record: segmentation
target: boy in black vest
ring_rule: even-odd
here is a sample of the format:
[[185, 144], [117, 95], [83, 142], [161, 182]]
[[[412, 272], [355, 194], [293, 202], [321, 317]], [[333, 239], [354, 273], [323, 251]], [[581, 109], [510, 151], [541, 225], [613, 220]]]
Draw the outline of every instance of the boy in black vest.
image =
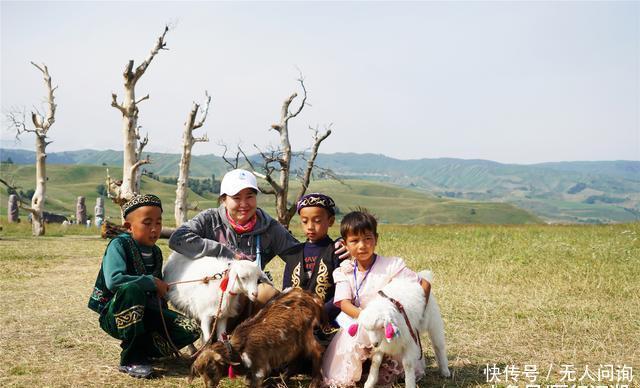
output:
[[318, 193], [312, 193], [304, 196], [297, 202], [297, 211], [300, 217], [301, 225], [307, 238], [306, 242], [296, 245], [279, 256], [286, 262], [283, 278], [283, 289], [289, 287], [299, 287], [316, 294], [325, 302], [325, 311], [331, 323], [340, 311], [333, 303], [335, 288], [332, 272], [340, 266], [340, 259], [334, 253], [334, 242], [328, 235], [328, 230], [333, 224], [335, 220], [335, 203], [329, 196]]
[[122, 349], [119, 370], [137, 378], [148, 378], [152, 375], [151, 358], [172, 355], [174, 352], [166, 336], [160, 312], [161, 308], [171, 341], [178, 349], [194, 342], [201, 335], [198, 326], [194, 321], [168, 309], [163, 299], [157, 300], [166, 294], [168, 286], [162, 279], [162, 252], [155, 244], [159, 237], [162, 226], [162, 204], [157, 196], [148, 194], [135, 196], [122, 206], [124, 225], [128, 232], [115, 237], [107, 247], [88, 307], [100, 314], [99, 321], [101, 328], [110, 335], [120, 340]]

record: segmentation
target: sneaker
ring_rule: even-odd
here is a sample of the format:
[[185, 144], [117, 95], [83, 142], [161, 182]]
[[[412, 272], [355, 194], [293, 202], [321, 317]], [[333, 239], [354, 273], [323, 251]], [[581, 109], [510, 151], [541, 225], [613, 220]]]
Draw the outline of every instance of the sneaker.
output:
[[123, 365], [119, 367], [119, 371], [127, 374], [133, 377], [138, 378], [150, 378], [152, 373], [152, 366], [148, 364], [131, 364], [129, 365]]

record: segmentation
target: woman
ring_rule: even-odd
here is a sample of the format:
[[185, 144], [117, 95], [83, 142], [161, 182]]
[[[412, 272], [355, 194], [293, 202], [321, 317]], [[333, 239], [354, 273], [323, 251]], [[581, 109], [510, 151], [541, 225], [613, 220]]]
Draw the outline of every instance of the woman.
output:
[[[274, 256], [299, 243], [296, 239], [279, 223], [257, 206], [257, 197], [258, 189], [255, 176], [251, 172], [241, 169], [236, 169], [225, 174], [221, 183], [219, 207], [205, 210], [178, 228], [172, 235], [169, 241], [170, 248], [184, 255], [195, 259], [205, 256], [219, 256], [257, 261], [262, 269]], [[261, 306], [277, 294], [277, 290], [269, 284], [260, 284], [257, 300]]]

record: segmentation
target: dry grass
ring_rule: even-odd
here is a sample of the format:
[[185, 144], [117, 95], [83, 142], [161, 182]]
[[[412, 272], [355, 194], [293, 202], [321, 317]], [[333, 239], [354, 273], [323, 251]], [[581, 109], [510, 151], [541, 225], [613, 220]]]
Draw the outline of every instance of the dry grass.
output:
[[[432, 268], [435, 274], [434, 293], [438, 297], [446, 324], [449, 358], [454, 377], [448, 380], [438, 378], [428, 340], [424, 339], [428, 375], [422, 386], [488, 386], [483, 370], [486, 364], [502, 366], [536, 364], [544, 375], [551, 364], [555, 368], [548, 382], [559, 383], [559, 364], [574, 364], [580, 375], [586, 365], [595, 370], [601, 364], [626, 364], [638, 371], [640, 362], [640, 224], [608, 226], [426, 226], [382, 226], [379, 253], [405, 257], [413, 269]], [[50, 232], [62, 237], [30, 238], [28, 229], [5, 225], [0, 238], [0, 346], [0, 386], [186, 386], [186, 364], [168, 362], [158, 366], [160, 378], [148, 381], [134, 380], [116, 371], [119, 351], [118, 342], [101, 331], [97, 324], [97, 316], [85, 307], [106, 242], [89, 231], [78, 230], [89, 235], [67, 235], [74, 230]], [[283, 266], [276, 259], [270, 269], [279, 283]], [[169, 252], [165, 243], [161, 244], [166, 256]], [[240, 384], [225, 382], [226, 387]]]

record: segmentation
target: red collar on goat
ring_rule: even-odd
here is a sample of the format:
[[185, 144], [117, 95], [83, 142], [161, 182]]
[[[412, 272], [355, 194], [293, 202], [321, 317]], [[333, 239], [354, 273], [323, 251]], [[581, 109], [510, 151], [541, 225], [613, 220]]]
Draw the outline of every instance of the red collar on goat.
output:
[[[233, 349], [228, 337], [227, 333], [222, 333], [222, 341], [225, 346], [227, 350], [229, 355], [230, 360], [233, 356]], [[230, 379], [234, 379], [236, 377], [233, 366], [235, 364], [229, 364], [228, 371], [228, 376]]]

